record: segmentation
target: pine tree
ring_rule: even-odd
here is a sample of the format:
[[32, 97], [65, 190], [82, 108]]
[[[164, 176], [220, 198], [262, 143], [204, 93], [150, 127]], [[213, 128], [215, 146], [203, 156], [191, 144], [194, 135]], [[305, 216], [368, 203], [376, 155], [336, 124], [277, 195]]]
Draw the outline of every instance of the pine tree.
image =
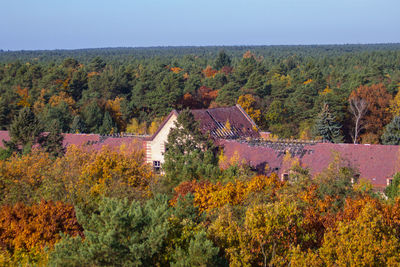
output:
[[77, 115], [74, 118], [70, 127], [71, 130], [69, 131], [72, 133], [85, 133], [86, 131], [86, 127], [85, 123], [82, 119], [81, 116]]
[[315, 128], [318, 135], [322, 137], [324, 141], [326, 141], [336, 143], [342, 142], [341, 129], [341, 125], [335, 120], [334, 116], [330, 113], [329, 108], [329, 106], [325, 103], [323, 106], [322, 110], [319, 114], [316, 120]]
[[18, 115], [14, 119], [11, 124], [9, 128], [10, 141], [6, 142], [3, 141], [6, 147], [10, 150], [19, 152], [23, 151], [25, 152], [29, 152], [32, 146], [37, 143], [40, 136], [43, 131], [43, 128], [39, 121], [33, 112], [29, 107], [25, 107], [20, 110]]
[[103, 114], [100, 108], [96, 102], [97, 101], [92, 101], [90, 104], [85, 107], [82, 113], [83, 118], [87, 128], [86, 130], [90, 133], [95, 133], [99, 132], [99, 129], [102, 124], [103, 120]]
[[217, 158], [215, 154], [215, 147], [210, 139], [203, 135], [199, 128], [199, 123], [194, 118], [193, 114], [188, 110], [184, 110], [179, 115], [174, 128], [172, 128], [168, 136], [168, 140], [166, 144], [165, 161], [163, 166], [166, 176], [165, 182], [171, 187], [173, 187], [183, 181], [188, 180], [208, 178], [212, 178], [217, 175], [219, 170]]
[[400, 145], [400, 118], [399, 116], [395, 116], [392, 121], [385, 127], [385, 131], [383, 135], [382, 136], [382, 140], [383, 144], [390, 145]]
[[215, 69], [219, 70], [223, 68], [225, 66], [229, 66], [231, 65], [231, 61], [230, 57], [226, 54], [224, 50], [221, 50], [218, 55], [215, 62]]
[[52, 126], [53, 124], [53, 126], [51, 130], [47, 135], [43, 135], [39, 138], [38, 142], [43, 149], [54, 157], [59, 157], [63, 155], [64, 155], [65, 151], [63, 144], [64, 137], [63, 137], [58, 121], [53, 121]]
[[168, 219], [171, 213], [168, 199], [164, 196], [157, 196], [143, 204], [133, 201], [105, 198], [100, 202], [96, 211], [88, 214], [84, 213], [78, 208], [76, 213], [79, 223], [83, 226], [85, 237], [84, 241], [80, 236], [73, 238], [64, 235], [62, 240], [56, 244], [55, 248], [50, 255], [50, 266], [154, 266], [164, 261], [163, 254], [164, 247], [171, 227]]
[[117, 129], [114, 122], [113, 121], [111, 116], [109, 112], [107, 110], [104, 114], [103, 123], [99, 130], [101, 134], [108, 134], [117, 132]]

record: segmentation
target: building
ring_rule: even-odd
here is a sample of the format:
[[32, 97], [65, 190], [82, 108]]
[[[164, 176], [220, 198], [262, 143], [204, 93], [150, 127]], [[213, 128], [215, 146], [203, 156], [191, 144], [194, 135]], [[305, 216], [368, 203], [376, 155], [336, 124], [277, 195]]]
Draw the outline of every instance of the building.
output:
[[[238, 105], [237, 106], [207, 109], [190, 110], [200, 125], [200, 129], [204, 134], [208, 134], [216, 141], [221, 139], [225, 140], [226, 139], [230, 140], [248, 138], [259, 138], [260, 136], [259, 131], [257, 126], [247, 113]], [[146, 153], [146, 159], [148, 163], [152, 164], [155, 169], [160, 168], [164, 161], [165, 144], [167, 140], [170, 129], [173, 128], [179, 114], [175, 109], [164, 119], [155, 134], [148, 138], [144, 138]]]
[[[309, 169], [312, 176], [316, 175], [327, 168], [336, 153], [346, 160], [348, 166], [357, 170], [357, 178], [363, 178], [370, 181], [375, 188], [380, 190], [389, 185], [394, 174], [400, 171], [400, 146], [386, 145], [342, 144], [320, 143], [313, 141], [289, 140], [267, 141], [268, 133], [261, 133], [256, 124], [240, 106], [236, 105], [231, 107], [191, 110], [194, 117], [199, 123], [201, 132], [209, 135], [220, 148], [224, 150], [224, 154], [228, 159], [235, 156], [241, 161], [247, 162], [251, 167], [259, 172], [268, 174], [275, 171], [283, 180], [289, 176], [289, 167], [285, 161], [285, 157], [289, 152], [292, 158], [297, 160], [301, 166]], [[72, 144], [79, 145], [90, 145], [98, 149], [105, 145], [116, 148], [122, 144], [135, 142], [137, 146], [146, 152], [146, 161], [156, 169], [160, 169], [164, 161], [165, 144], [170, 130], [174, 125], [180, 112], [173, 110], [163, 121], [153, 136], [113, 135], [105, 136], [97, 134], [64, 134], [64, 147]], [[8, 131], [0, 131], [0, 140], [9, 140]], [[4, 146], [1, 141], [0, 147]]]

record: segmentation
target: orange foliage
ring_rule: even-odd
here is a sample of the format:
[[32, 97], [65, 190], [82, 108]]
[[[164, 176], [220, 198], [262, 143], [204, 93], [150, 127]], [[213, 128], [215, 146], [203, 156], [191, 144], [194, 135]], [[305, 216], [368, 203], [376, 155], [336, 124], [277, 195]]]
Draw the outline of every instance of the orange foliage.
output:
[[171, 70], [171, 71], [177, 74], [181, 72], [182, 70], [183, 72], [183, 69], [179, 67], [173, 67], [169, 69]]
[[181, 183], [175, 188], [174, 189], [174, 196], [171, 200], [170, 203], [171, 205], [175, 205], [179, 197], [184, 197], [189, 193], [190, 193], [194, 194], [198, 188], [202, 188], [211, 184], [207, 181], [203, 181], [199, 182], [195, 180], [191, 180], [193, 181], [186, 181]]
[[65, 233], [73, 236], [78, 235], [83, 235], [81, 226], [78, 224], [73, 206], [59, 202], [50, 202], [42, 201], [38, 204], [29, 206], [19, 203], [13, 206], [2, 206], [0, 210], [0, 247], [12, 253], [16, 250], [30, 250], [36, 248], [42, 249], [46, 246], [52, 247], [60, 238], [60, 233]]
[[207, 78], [214, 77], [218, 72], [218, 71], [213, 69], [211, 66], [207, 66], [203, 71], [204, 76]]
[[201, 86], [198, 91], [199, 96], [202, 103], [205, 107], [208, 107], [212, 101], [216, 99], [218, 95], [218, 90], [212, 90], [212, 89], [205, 86]]
[[249, 50], [247, 51], [243, 54], [243, 57], [244, 59], [249, 58], [255, 58], [255, 55]]
[[349, 99], [355, 98], [362, 99], [366, 101], [368, 105], [368, 111], [365, 117], [365, 128], [367, 132], [369, 132], [380, 135], [383, 130], [384, 126], [391, 121], [392, 117], [390, 110], [390, 105], [392, 100], [392, 96], [388, 93], [384, 85], [380, 83], [380, 84], [371, 85], [371, 86], [366, 85], [362, 85], [352, 92]]
[[87, 74], [87, 77], [90, 78], [90, 77], [99, 75], [99, 73], [97, 72], [91, 72]]
[[20, 98], [19, 102], [16, 104], [19, 106], [26, 107], [30, 107], [29, 98], [30, 100], [29, 91], [28, 93], [28, 88], [22, 88], [18, 85], [16, 89], [16, 91]]

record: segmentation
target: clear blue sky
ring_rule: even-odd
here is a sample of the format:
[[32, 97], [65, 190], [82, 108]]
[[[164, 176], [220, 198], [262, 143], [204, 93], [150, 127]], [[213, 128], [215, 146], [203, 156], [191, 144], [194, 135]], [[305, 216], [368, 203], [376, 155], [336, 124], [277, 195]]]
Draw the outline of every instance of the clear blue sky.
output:
[[255, 45], [372, 43], [400, 42], [400, 0], [196, 0], [78, 0], [0, 0], [0, 49], [6, 50], [49, 49], [65, 49], [107, 47], [116, 47], [200, 45]]

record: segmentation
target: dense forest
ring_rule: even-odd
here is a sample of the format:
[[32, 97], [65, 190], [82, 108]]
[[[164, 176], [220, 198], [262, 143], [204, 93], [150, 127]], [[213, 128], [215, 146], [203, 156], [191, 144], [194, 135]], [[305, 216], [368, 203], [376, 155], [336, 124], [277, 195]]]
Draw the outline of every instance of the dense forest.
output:
[[400, 44], [381, 44], [375, 45], [277, 46], [191, 47], [127, 48], [117, 48], [41, 51], [0, 51], [0, 127], [6, 130], [15, 116], [22, 107], [30, 107], [48, 131], [55, 121], [63, 132], [103, 133], [130, 132], [139, 134], [152, 133], [163, 117], [173, 109], [204, 108], [241, 104], [263, 130], [269, 131], [280, 138], [325, 139], [336, 142], [394, 143], [383, 136], [389, 123], [395, 124], [394, 118], [400, 113], [400, 96], [398, 92], [400, 80]]
[[[352, 142], [400, 144], [400, 44], [382, 45], [235, 47], [197, 47], [94, 49], [67, 51], [40, 51], [0, 52], [0, 123], [2, 130], [8, 130], [11, 139], [0, 152], [0, 266], [396, 266], [400, 265], [400, 173], [396, 174], [383, 192], [378, 192], [363, 177], [353, 180], [360, 173], [338, 153], [332, 152], [332, 161], [327, 168], [314, 176], [287, 152], [282, 161], [289, 167], [290, 179], [284, 182], [274, 173], [268, 176], [257, 173], [247, 164], [234, 155], [229, 160], [207, 135], [200, 131], [198, 122], [187, 108], [208, 108], [240, 104], [261, 128], [281, 138], [319, 139], [329, 142]], [[146, 162], [142, 144], [135, 137], [129, 143], [98, 148], [88, 145], [63, 147], [61, 132], [106, 134], [120, 132], [147, 134], [153, 133], [162, 120], [173, 108], [182, 110], [169, 134], [161, 174]]]

